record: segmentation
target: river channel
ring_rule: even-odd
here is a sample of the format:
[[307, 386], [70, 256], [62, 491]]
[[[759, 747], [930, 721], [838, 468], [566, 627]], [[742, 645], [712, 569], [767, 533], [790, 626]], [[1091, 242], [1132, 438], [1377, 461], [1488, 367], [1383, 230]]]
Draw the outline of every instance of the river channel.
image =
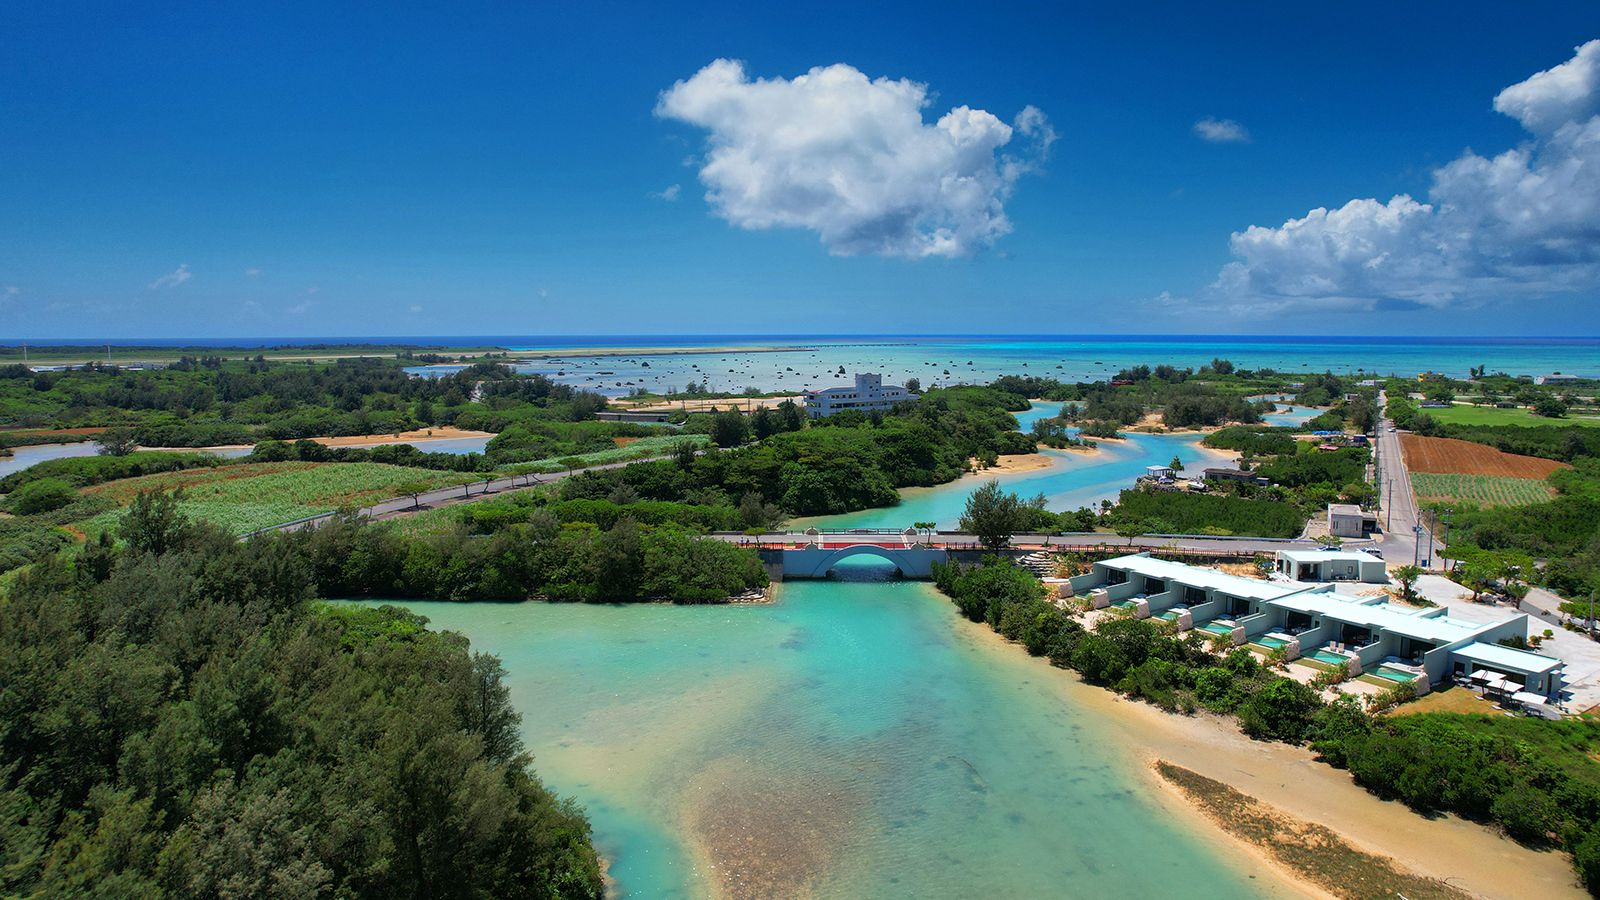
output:
[[[1048, 669], [957, 616], [951, 604], [926, 583], [893, 580], [888, 565], [842, 565], [828, 581], [787, 583], [773, 605], [711, 607], [407, 603], [439, 628], [464, 633], [475, 648], [502, 656], [537, 771], [550, 786], [586, 806], [619, 896], [643, 898], [908, 898], [1039, 897], [1239, 898], [1285, 896], [1282, 883], [1255, 876], [1210, 836], [1174, 819], [1139, 768], [1147, 763], [1120, 742], [1103, 706], [1071, 702], [1066, 673]], [[1138, 435], [1093, 457], [1067, 453], [1048, 471], [1001, 477], [1006, 489], [1070, 500], [1113, 495], [1151, 463], [1198, 452], [1195, 437]], [[932, 519], [953, 523], [973, 481], [913, 493], [899, 508], [824, 521], [827, 528]]]

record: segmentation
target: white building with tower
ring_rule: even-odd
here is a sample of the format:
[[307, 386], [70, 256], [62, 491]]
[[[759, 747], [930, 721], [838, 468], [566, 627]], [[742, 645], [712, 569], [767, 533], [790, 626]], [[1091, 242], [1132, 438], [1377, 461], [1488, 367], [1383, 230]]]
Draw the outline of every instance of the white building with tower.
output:
[[855, 387], [834, 387], [806, 394], [804, 400], [808, 415], [813, 418], [825, 417], [844, 410], [870, 411], [891, 409], [897, 402], [917, 399], [919, 395], [908, 392], [903, 386], [883, 385], [881, 374], [855, 374]]

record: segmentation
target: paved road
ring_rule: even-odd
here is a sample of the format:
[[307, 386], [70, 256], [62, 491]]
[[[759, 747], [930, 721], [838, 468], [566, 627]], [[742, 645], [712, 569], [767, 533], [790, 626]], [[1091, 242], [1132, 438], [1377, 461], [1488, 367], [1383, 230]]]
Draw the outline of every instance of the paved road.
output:
[[1393, 566], [1410, 564], [1414, 559], [1420, 564], [1441, 565], [1443, 544], [1425, 532], [1419, 537], [1416, 529], [1420, 523], [1409, 473], [1404, 463], [1398, 432], [1391, 431], [1392, 422], [1380, 414], [1386, 402], [1385, 394], [1381, 391], [1378, 398], [1380, 413], [1378, 423], [1376, 449], [1379, 462], [1380, 482], [1378, 489], [1385, 505], [1381, 524], [1385, 530], [1376, 546], [1384, 553], [1386, 561]]
[[[1169, 549], [1206, 553], [1264, 553], [1270, 555], [1282, 549], [1303, 549], [1319, 547], [1313, 540], [1229, 539], [1209, 537], [1165, 537], [1145, 536], [1132, 541], [1112, 534], [1094, 533], [1024, 533], [1012, 535], [1011, 546], [1019, 548], [1050, 547], [1105, 547], [1130, 553], [1146, 550]], [[907, 534], [900, 530], [862, 530], [823, 532], [815, 536], [803, 531], [769, 532], [756, 537], [740, 532], [713, 532], [708, 537], [732, 543], [778, 545], [803, 544], [815, 539], [829, 545], [877, 544], [886, 546], [905, 545], [920, 541], [926, 546], [976, 550], [980, 545], [976, 535], [953, 532], [937, 532], [931, 535]], [[1369, 542], [1346, 542], [1351, 545], [1362, 546]]]

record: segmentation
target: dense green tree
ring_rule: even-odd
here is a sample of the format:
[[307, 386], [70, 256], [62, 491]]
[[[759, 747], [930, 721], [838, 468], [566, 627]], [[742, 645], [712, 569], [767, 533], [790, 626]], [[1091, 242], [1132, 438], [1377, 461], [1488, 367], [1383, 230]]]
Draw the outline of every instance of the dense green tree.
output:
[[714, 418], [711, 433], [712, 440], [720, 447], [733, 447], [744, 443], [748, 434], [748, 424], [745, 416], [735, 409], [730, 409], [719, 413]]
[[129, 543], [134, 550], [159, 556], [178, 548], [191, 533], [190, 524], [178, 509], [182, 496], [181, 492], [172, 493], [149, 491], [141, 491], [130, 504], [118, 527], [118, 536]]
[[998, 480], [989, 480], [969, 495], [958, 524], [962, 531], [976, 535], [983, 546], [988, 549], [999, 549], [1008, 545], [1012, 534], [1016, 533], [1023, 524], [1024, 502], [1014, 493], [1006, 493], [1001, 490]]
[[137, 450], [138, 442], [138, 433], [132, 428], [109, 428], [97, 434], [95, 439], [98, 446], [98, 452], [103, 455], [118, 457], [125, 456]]
[[1314, 689], [1288, 678], [1279, 678], [1257, 692], [1238, 709], [1241, 727], [1251, 737], [1275, 740], [1296, 744], [1305, 740], [1311, 728], [1311, 718], [1322, 705]]

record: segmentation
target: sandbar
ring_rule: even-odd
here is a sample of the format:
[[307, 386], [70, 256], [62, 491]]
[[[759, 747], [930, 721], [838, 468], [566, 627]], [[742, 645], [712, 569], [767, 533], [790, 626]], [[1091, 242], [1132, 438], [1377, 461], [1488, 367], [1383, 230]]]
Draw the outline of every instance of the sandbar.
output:
[[330, 447], [369, 447], [398, 442], [420, 444], [428, 441], [491, 438], [495, 436], [493, 432], [462, 430], [449, 426], [376, 435], [328, 437], [319, 437], [310, 439]]
[[1050, 469], [1059, 462], [1059, 458], [1040, 453], [999, 456], [996, 464], [982, 468], [976, 459], [968, 461], [973, 470], [962, 477], [966, 479], [977, 477], [983, 478], [995, 475], [1012, 474]]
[[[1307, 748], [1252, 741], [1241, 733], [1232, 720], [1205, 714], [1190, 717], [1173, 714], [1082, 682], [1075, 673], [1053, 668], [1044, 660], [1024, 657], [1020, 662], [1038, 669], [1038, 677], [1055, 691], [1065, 705], [1095, 708], [1110, 727], [1103, 736], [1123, 746], [1157, 797], [1166, 797], [1171, 807], [1189, 810], [1182, 818], [1250, 857], [1262, 857], [1222, 834], [1212, 822], [1168, 789], [1149, 763], [1160, 758], [1224, 783], [1287, 814], [1328, 827], [1357, 849], [1391, 858], [1410, 871], [1459, 886], [1491, 900], [1519, 900], [1534, 896], [1551, 900], [1580, 900], [1589, 896], [1579, 885], [1567, 857], [1559, 852], [1530, 850], [1488, 828], [1452, 815], [1425, 818], [1397, 802], [1384, 801], [1355, 784], [1348, 773], [1317, 761]], [[969, 624], [970, 633], [997, 651], [1023, 655], [1024, 651], [980, 624]], [[1326, 896], [1320, 889], [1291, 878], [1309, 896]], [[1290, 877], [1273, 865], [1274, 875]]]

